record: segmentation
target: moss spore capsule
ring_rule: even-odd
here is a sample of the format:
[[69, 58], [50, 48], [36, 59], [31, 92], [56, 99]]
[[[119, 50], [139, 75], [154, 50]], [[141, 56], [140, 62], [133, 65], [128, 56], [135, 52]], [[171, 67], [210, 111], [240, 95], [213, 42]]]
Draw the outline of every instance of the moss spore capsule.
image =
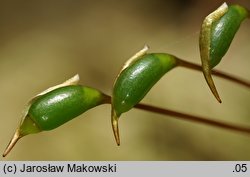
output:
[[93, 107], [97, 105], [102, 103], [102, 94], [94, 89], [88, 87], [84, 87], [79, 85], [75, 85], [71, 86], [68, 86], [56, 89], [37, 99], [31, 106], [29, 110], [28, 115], [42, 130], [50, 130], [56, 128], [61, 125], [67, 122]]
[[221, 60], [226, 53], [231, 43], [243, 20], [249, 16], [248, 10], [241, 6], [237, 5], [233, 5], [229, 6], [224, 2], [220, 7], [206, 17], [203, 22], [201, 29], [199, 42], [201, 59], [202, 63], [203, 71], [205, 78], [212, 92], [218, 101], [221, 102], [221, 100], [218, 93], [211, 75], [211, 69], [217, 65]]
[[113, 88], [112, 107], [112, 125], [116, 140], [118, 146], [120, 143], [118, 129], [118, 119], [122, 113], [127, 112], [143, 99], [144, 97], [160, 78], [167, 72], [176, 66], [177, 66], [177, 61], [175, 57], [171, 55], [162, 53], [153, 53], [147, 54], [143, 53], [142, 55], [137, 58], [133, 61], [125, 68], [121, 71], [116, 80]]
[[30, 100], [25, 110], [22, 120], [13, 137], [2, 156], [6, 156], [10, 151], [18, 140], [22, 137], [26, 135], [54, 129], [58, 127], [71, 120], [79, 115], [92, 108], [101, 104], [108, 103], [109, 97], [96, 89], [84, 86], [78, 85], [79, 77], [74, 77], [67, 81], [62, 84], [52, 87], [39, 94]]
[[215, 21], [212, 25], [210, 39], [211, 37], [210, 52], [210, 67], [213, 68], [219, 63], [228, 50], [233, 39], [241, 24], [243, 20], [247, 18], [248, 15], [248, 11], [243, 7], [238, 5], [232, 5], [230, 6], [229, 6], [227, 11], [219, 20]]

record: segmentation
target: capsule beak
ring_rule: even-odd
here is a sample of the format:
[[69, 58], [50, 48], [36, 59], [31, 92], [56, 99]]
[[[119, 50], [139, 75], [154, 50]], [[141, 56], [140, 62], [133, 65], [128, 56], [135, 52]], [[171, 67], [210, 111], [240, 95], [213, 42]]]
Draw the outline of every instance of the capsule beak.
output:
[[120, 146], [120, 139], [119, 132], [118, 121], [118, 117], [114, 109], [112, 107], [112, 111], [111, 122], [113, 131], [117, 145]]
[[20, 138], [22, 137], [20, 133], [20, 129], [17, 129], [11, 140], [5, 150], [2, 156], [5, 157], [8, 155], [8, 154], [12, 149]]
[[205, 65], [203, 61], [202, 67], [203, 65], [203, 73], [207, 83], [211, 91], [215, 97], [218, 101], [219, 103], [223, 103], [222, 102], [219, 95], [215, 85], [213, 79], [212, 80], [211, 70], [208, 63], [206, 64]]

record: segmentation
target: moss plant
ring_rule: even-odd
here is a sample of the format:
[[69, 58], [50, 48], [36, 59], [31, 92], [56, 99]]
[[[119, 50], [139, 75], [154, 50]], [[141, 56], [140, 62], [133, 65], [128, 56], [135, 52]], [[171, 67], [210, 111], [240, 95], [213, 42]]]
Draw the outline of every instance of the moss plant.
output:
[[247, 10], [243, 7], [238, 5], [229, 6], [225, 3], [206, 17], [202, 25], [200, 37], [200, 49], [202, 65], [188, 62], [173, 55], [165, 53], [147, 53], [149, 48], [146, 46], [130, 58], [124, 65], [118, 74], [114, 83], [112, 96], [107, 95], [97, 89], [80, 85], [78, 84], [79, 76], [77, 75], [66, 81], [61, 84], [51, 87], [44, 91], [38, 94], [29, 101], [26, 107], [19, 126], [9, 144], [3, 154], [4, 157], [9, 153], [19, 139], [26, 135], [54, 129], [66, 123], [86, 111], [102, 104], [111, 104], [112, 108], [111, 113], [111, 123], [117, 145], [120, 145], [120, 139], [119, 134], [118, 121], [122, 114], [134, 108], [170, 116], [184, 120], [191, 121], [250, 135], [250, 127], [245, 127], [240, 125], [236, 125], [218, 121], [216, 119], [188, 114], [177, 111], [157, 107], [140, 103], [154, 85], [166, 74], [176, 67], [183, 67], [199, 71], [203, 71], [206, 80], [212, 92], [220, 103], [221, 100], [213, 82], [211, 75], [217, 76], [248, 88], [250, 88], [250, 82], [216, 70], [212, 70], [221, 60], [224, 55], [227, 51], [242, 21], [249, 15]]

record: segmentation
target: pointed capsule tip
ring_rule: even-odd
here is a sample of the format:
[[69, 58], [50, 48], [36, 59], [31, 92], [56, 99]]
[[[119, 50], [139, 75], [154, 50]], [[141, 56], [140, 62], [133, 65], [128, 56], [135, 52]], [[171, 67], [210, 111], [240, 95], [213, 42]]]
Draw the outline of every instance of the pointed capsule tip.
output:
[[206, 81], [211, 91], [219, 103], [223, 103], [222, 102], [219, 95], [213, 80], [212, 77], [211, 73], [211, 69], [209, 67], [203, 66], [203, 73]]
[[113, 131], [117, 145], [120, 146], [120, 138], [119, 133], [118, 120], [116, 120], [112, 122], [112, 125]]
[[22, 136], [21, 137], [19, 129], [17, 129], [11, 140], [5, 150], [2, 156], [5, 157], [7, 156], [9, 152], [10, 152], [17, 142]]
[[210, 85], [210, 83], [207, 84], [209, 85], [210, 89], [218, 102], [221, 103], [222, 103], [222, 102], [218, 93], [214, 84]]
[[222, 103], [221, 99], [215, 86], [214, 83], [210, 85], [209, 83], [209, 86], [213, 94], [219, 103]]
[[111, 122], [113, 131], [117, 145], [120, 146], [120, 138], [119, 134], [118, 119], [118, 115], [117, 117], [116, 113], [114, 109], [112, 109], [112, 113]]

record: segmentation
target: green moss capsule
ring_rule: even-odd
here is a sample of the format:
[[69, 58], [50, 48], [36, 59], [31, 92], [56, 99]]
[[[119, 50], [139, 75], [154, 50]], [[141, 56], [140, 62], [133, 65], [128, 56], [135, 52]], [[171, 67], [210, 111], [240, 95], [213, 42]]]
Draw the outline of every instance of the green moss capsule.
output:
[[99, 91], [95, 89], [88, 87], [77, 85], [78, 81], [74, 80], [51, 88], [40, 94], [32, 99], [29, 103], [27, 107], [22, 121], [9, 145], [3, 155], [6, 156], [11, 149], [17, 141], [17, 140], [26, 135], [43, 131], [51, 130], [56, 128], [71, 120], [84, 112], [94, 107], [107, 102], [108, 97]]
[[88, 87], [84, 87], [79, 85], [74, 85], [72, 86], [67, 86], [54, 90], [39, 98], [32, 104], [29, 110], [28, 115], [39, 127], [42, 130], [51, 130], [67, 122], [81, 114], [87, 110], [94, 107], [102, 102], [102, 94], [98, 91], [94, 89]]
[[213, 80], [211, 76], [211, 69], [217, 65], [221, 60], [226, 53], [236, 33], [239, 28], [242, 21], [249, 15], [247, 9], [241, 6], [237, 5], [232, 5], [228, 7], [226, 3], [224, 3], [217, 9], [213, 12], [207, 16], [203, 22], [201, 29], [199, 45], [200, 45], [200, 52], [203, 70], [204, 75], [207, 82], [212, 92], [218, 101], [221, 102], [221, 100], [214, 84]]
[[129, 111], [133, 107], [143, 99], [143, 98], [160, 78], [167, 72], [176, 66], [177, 66], [177, 62], [175, 57], [171, 55], [160, 53], [156, 53], [146, 54], [144, 50], [138, 54], [131, 60], [127, 63], [125, 65], [118, 76], [116, 80], [113, 88], [112, 107], [112, 125], [117, 144], [120, 144], [118, 128], [118, 119], [122, 113]]

